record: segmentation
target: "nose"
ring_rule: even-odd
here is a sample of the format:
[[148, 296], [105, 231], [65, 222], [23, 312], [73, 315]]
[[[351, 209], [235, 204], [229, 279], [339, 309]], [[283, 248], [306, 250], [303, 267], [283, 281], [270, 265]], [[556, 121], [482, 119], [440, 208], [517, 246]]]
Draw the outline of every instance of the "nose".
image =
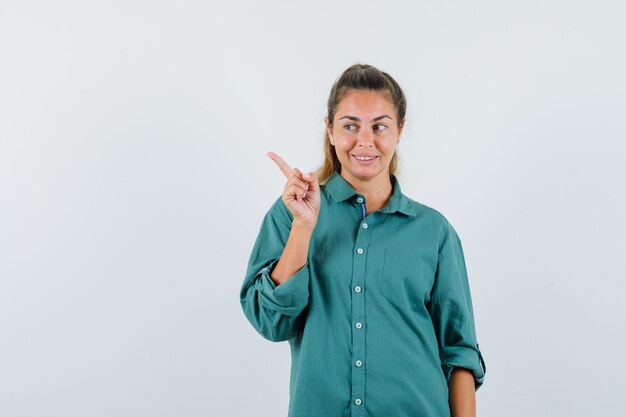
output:
[[358, 146], [365, 147], [372, 147], [373, 145], [374, 138], [372, 132], [366, 131], [362, 131], [357, 140]]

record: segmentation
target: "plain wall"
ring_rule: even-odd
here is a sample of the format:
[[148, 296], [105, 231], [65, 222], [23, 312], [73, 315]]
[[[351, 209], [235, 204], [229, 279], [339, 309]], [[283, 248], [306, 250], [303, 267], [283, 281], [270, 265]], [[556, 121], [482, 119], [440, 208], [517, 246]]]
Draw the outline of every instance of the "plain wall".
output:
[[112, 2], [0, 2], [0, 417], [285, 416], [288, 407], [289, 344], [265, 341], [244, 318], [238, 297], [248, 258], [263, 216], [282, 191], [285, 178], [264, 152], [274, 150], [293, 166], [312, 171], [321, 161], [323, 119], [330, 86], [346, 67], [367, 62], [391, 74], [404, 89], [408, 100], [407, 124], [398, 150], [402, 161], [400, 179], [405, 194], [442, 212], [453, 223], [463, 243], [474, 302], [477, 336], [488, 367], [484, 386], [476, 393], [479, 417], [622, 415], [626, 276], [624, 272], [626, 109], [624, 4], [616, 1], [432, 2], [212, 2], [131, 0]]

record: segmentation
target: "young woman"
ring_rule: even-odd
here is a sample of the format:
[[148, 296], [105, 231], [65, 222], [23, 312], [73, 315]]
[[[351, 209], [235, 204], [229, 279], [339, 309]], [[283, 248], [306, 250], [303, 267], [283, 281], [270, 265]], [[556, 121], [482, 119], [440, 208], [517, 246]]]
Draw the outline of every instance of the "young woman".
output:
[[330, 93], [324, 141], [325, 161], [315, 173], [305, 174], [289, 165], [276, 154], [268, 153], [287, 178], [283, 193], [267, 212], [251, 254], [240, 296], [244, 314], [257, 331], [269, 341], [289, 341], [292, 361], [290, 385], [289, 417], [389, 416], [466, 417], [475, 416], [475, 391], [483, 384], [485, 365], [476, 339], [471, 298], [461, 242], [454, 228], [441, 213], [404, 195], [395, 174], [397, 161], [396, 150], [405, 122], [406, 104], [404, 93], [392, 77], [371, 66], [358, 64], [350, 67], [337, 79]]

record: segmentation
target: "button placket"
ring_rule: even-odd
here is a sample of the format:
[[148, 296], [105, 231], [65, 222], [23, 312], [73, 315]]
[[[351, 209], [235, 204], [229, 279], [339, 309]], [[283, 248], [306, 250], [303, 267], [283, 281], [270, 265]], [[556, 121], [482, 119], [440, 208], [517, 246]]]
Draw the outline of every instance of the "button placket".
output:
[[351, 377], [353, 401], [352, 417], [364, 417], [364, 407], [360, 406], [364, 403], [365, 389], [365, 368], [363, 364], [366, 359], [365, 343], [366, 331], [365, 323], [366, 297], [364, 290], [367, 277], [366, 262], [368, 255], [368, 248], [373, 218], [367, 215], [363, 197], [358, 197], [356, 201], [360, 204], [356, 205], [361, 215], [357, 228], [357, 234], [354, 248], [351, 289], [353, 289], [351, 310], [353, 327], [352, 346], [352, 360], [353, 372]]

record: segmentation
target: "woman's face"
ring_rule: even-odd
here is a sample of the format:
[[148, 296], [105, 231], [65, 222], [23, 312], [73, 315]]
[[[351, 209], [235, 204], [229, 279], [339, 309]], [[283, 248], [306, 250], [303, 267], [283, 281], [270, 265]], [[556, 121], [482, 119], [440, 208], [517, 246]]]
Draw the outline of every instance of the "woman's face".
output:
[[345, 94], [339, 104], [331, 127], [327, 116], [325, 119], [327, 131], [341, 165], [341, 175], [347, 180], [368, 181], [375, 178], [389, 180], [389, 167], [402, 131], [398, 127], [397, 115], [394, 106], [388, 99], [386, 93], [367, 90], [351, 90]]

